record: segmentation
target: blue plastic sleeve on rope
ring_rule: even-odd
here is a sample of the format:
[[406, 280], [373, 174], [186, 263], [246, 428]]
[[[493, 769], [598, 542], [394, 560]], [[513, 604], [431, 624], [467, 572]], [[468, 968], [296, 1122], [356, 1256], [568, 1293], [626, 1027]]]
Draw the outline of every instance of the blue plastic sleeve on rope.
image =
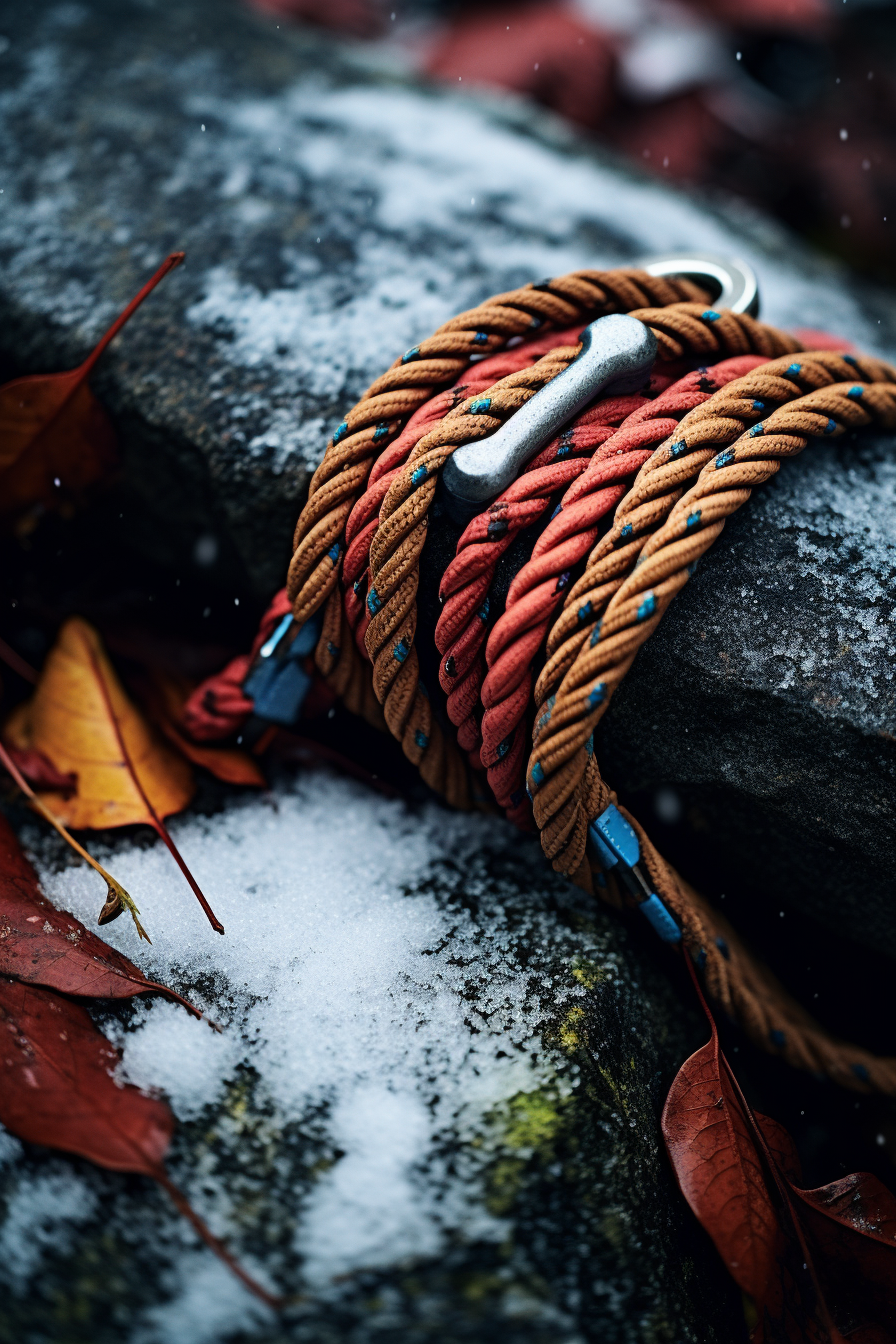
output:
[[305, 698], [313, 680], [303, 666], [303, 659], [313, 651], [320, 634], [321, 620], [319, 615], [313, 617], [297, 630], [290, 643], [286, 644], [286, 638], [295, 622], [291, 615], [286, 615], [260, 651], [260, 656], [243, 682], [243, 691], [253, 702], [256, 717], [285, 726], [293, 726], [298, 718]]
[[295, 657], [305, 655], [313, 652], [320, 636], [321, 620], [317, 617], [312, 617], [309, 621], [305, 622], [294, 638], [290, 651], [290, 657]]
[[601, 864], [604, 870], [611, 870], [618, 862], [617, 857], [604, 842], [594, 823], [589, 826], [589, 835]]
[[640, 848], [636, 832], [624, 818], [615, 806], [610, 804], [592, 825], [616, 858], [630, 868], [634, 867], [640, 859]]
[[638, 907], [662, 940], [668, 943], [678, 943], [681, 939], [681, 930], [667, 908], [658, 896], [654, 893]]

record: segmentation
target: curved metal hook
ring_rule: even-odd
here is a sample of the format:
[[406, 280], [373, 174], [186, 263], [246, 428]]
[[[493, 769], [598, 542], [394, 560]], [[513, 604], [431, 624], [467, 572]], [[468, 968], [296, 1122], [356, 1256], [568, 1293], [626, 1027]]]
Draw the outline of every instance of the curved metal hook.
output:
[[627, 315], [613, 314], [595, 320], [582, 331], [582, 350], [570, 365], [539, 391], [491, 436], [459, 447], [446, 463], [441, 475], [450, 500], [451, 512], [461, 521], [472, 517], [509, 486], [527, 461], [556, 435], [562, 427], [600, 393], [622, 394], [637, 390], [647, 382], [658, 349], [654, 333], [640, 321]]
[[[523, 466], [558, 433], [561, 428], [600, 393], [623, 393], [636, 390], [646, 382], [656, 355], [656, 340], [649, 328], [630, 316], [615, 314], [595, 320], [582, 331], [582, 350], [575, 360], [549, 384], [540, 390], [490, 437], [461, 446], [445, 464], [442, 475], [449, 510], [457, 522], [466, 522], [480, 511], [513, 481]], [[711, 254], [682, 251], [648, 259], [640, 266], [654, 276], [687, 276], [711, 290], [716, 306], [757, 316], [759, 311], [758, 283], [751, 266], [739, 259], [730, 259]]]
[[650, 258], [636, 264], [655, 277], [684, 276], [708, 287], [712, 294], [712, 301], [720, 308], [725, 308], [759, 317], [760, 299], [757, 277], [751, 267], [740, 258], [726, 258], [713, 253], [692, 252], [683, 250]]

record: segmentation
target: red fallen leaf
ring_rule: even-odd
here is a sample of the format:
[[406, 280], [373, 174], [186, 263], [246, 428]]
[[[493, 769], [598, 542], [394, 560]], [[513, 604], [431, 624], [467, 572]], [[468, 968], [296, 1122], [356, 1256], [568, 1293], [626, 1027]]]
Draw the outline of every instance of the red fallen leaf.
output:
[[116, 461], [116, 437], [110, 420], [88, 386], [88, 379], [102, 353], [159, 281], [185, 258], [183, 252], [170, 255], [103, 336], [86, 360], [77, 369], [48, 375], [33, 375], [19, 378], [0, 387], [0, 513], [11, 514], [39, 501], [50, 507], [59, 497], [60, 490], [75, 494], [101, 478]]
[[[749, 1112], [767, 1162], [778, 1182], [784, 1182], [784, 1197], [789, 1217], [781, 1222], [790, 1247], [780, 1267], [784, 1279], [796, 1280], [808, 1250], [819, 1300], [814, 1303], [812, 1326], [819, 1332], [827, 1314], [829, 1333], [816, 1336], [822, 1340], [848, 1338], [851, 1344], [896, 1344], [896, 1197], [871, 1173], [854, 1173], [816, 1189], [803, 1189], [799, 1159], [791, 1137], [780, 1123], [757, 1112]], [[765, 1308], [770, 1325], [773, 1321], [771, 1299]], [[779, 1301], [778, 1311], [794, 1304]], [[773, 1333], [758, 1338], [775, 1338]], [[748, 1109], [738, 1089], [742, 1105]]]
[[187, 680], [155, 670], [150, 674], [133, 678], [131, 685], [151, 720], [187, 760], [206, 769], [220, 780], [237, 785], [264, 787], [267, 781], [255, 760], [247, 753], [236, 748], [200, 745], [189, 739], [181, 730], [184, 708], [194, 688]]
[[427, 64], [429, 73], [452, 84], [497, 86], [529, 95], [572, 120], [592, 128], [601, 124], [614, 99], [612, 43], [602, 31], [577, 15], [574, 10], [553, 3], [503, 4], [461, 8], [446, 30], [436, 40]]
[[661, 1121], [663, 1136], [682, 1192], [698, 1220], [709, 1234], [739, 1288], [761, 1301], [776, 1273], [776, 1264], [783, 1248], [782, 1232], [767, 1187], [755, 1139], [722, 1061], [716, 1026], [711, 1017], [711, 1039], [686, 1061], [675, 1078], [664, 1106]]
[[100, 1032], [84, 1008], [46, 989], [0, 979], [0, 1055], [4, 1068], [4, 1087], [0, 1093], [0, 1119], [9, 1130], [27, 1141], [79, 1154], [110, 1169], [156, 1176], [170, 1142], [175, 1122], [167, 1106], [129, 1086], [120, 1088], [113, 1077], [119, 1054]]
[[40, 894], [37, 878], [8, 822], [0, 814], [0, 974], [79, 997], [124, 998], [156, 991], [184, 1005], [195, 1017], [203, 1016], [191, 1003], [163, 985], [148, 980], [136, 966], [89, 931], [75, 917], [56, 908]]
[[275, 1308], [282, 1304], [243, 1271], [223, 1244], [208, 1229], [169, 1178], [163, 1163], [173, 1133], [174, 1119], [167, 1105], [114, 1078], [120, 1055], [96, 1027], [83, 1007], [44, 988], [0, 979], [0, 1066], [5, 1084], [0, 1091], [0, 1123], [22, 1140], [79, 1155], [107, 1169], [146, 1175], [160, 1183], [210, 1247], [254, 1294]]
[[32, 747], [19, 748], [6, 743], [6, 749], [19, 771], [33, 788], [42, 791], [54, 791], [62, 793], [64, 797], [70, 797], [77, 791], [77, 774], [70, 772], [63, 775], [43, 753]]
[[372, 0], [249, 0], [253, 7], [268, 15], [284, 17], [301, 22], [306, 21], [335, 31], [368, 38], [378, 36], [384, 29], [384, 16], [379, 5]]
[[896, 1199], [872, 1176], [860, 1172], [816, 1190], [802, 1190], [799, 1162], [791, 1137], [777, 1121], [752, 1111], [719, 1045], [716, 1025], [703, 995], [690, 957], [685, 960], [711, 1030], [711, 1040], [686, 1061], [672, 1085], [662, 1116], [663, 1133], [679, 1184], [695, 1215], [709, 1233], [737, 1284], [754, 1299], [759, 1321], [751, 1337], [753, 1344], [847, 1344], [896, 1344]]
[[803, 1190], [792, 1184], [790, 1188], [798, 1203], [798, 1215], [807, 1232], [814, 1260], [835, 1320], [844, 1335], [851, 1341], [861, 1340], [863, 1344], [892, 1344], [896, 1337], [896, 1199], [873, 1174], [856, 1172], [815, 1190]]

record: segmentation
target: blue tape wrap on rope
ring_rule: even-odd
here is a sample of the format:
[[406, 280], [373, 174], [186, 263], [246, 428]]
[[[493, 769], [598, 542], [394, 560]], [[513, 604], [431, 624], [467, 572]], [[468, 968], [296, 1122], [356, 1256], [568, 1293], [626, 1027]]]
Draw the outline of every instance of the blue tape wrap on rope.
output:
[[658, 896], [654, 893], [638, 907], [663, 941], [673, 944], [681, 941], [681, 930], [667, 908]]

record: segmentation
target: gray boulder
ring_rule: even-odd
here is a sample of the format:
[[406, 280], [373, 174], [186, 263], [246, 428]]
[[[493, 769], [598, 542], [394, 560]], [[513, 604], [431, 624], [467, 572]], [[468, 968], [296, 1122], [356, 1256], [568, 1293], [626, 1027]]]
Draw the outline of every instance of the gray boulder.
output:
[[[0, 5], [3, 50], [0, 243], [0, 358], [10, 372], [64, 367], [81, 358], [115, 312], [170, 249], [187, 249], [188, 265], [168, 279], [110, 353], [96, 382], [119, 427], [124, 453], [123, 495], [96, 524], [112, 550], [118, 540], [170, 575], [203, 565], [222, 593], [269, 594], [280, 582], [308, 477], [341, 413], [392, 359], [448, 316], [493, 291], [576, 266], [627, 262], [652, 251], [686, 246], [743, 254], [760, 273], [765, 317], [780, 324], [832, 328], [870, 350], [896, 349], [896, 309], [890, 296], [864, 293], [742, 205], [692, 201], [599, 156], [557, 125], [509, 100], [479, 102], [416, 86], [377, 54], [257, 20], [233, 4], [199, 0], [164, 8], [132, 0], [91, 0], [83, 4]], [[782, 474], [734, 521], [643, 656], [608, 716], [603, 745], [608, 776], [623, 793], [640, 798], [673, 784], [686, 810], [773, 904], [794, 905], [838, 934], [896, 955], [892, 800], [894, 765], [892, 443], [816, 448]]]
[[[522, 845], [510, 825], [387, 801], [358, 786], [317, 774], [219, 813], [175, 822], [174, 835], [228, 932], [215, 936], [164, 849], [118, 838], [107, 861], [137, 899], [154, 943], [149, 950], [122, 919], [105, 930], [111, 942], [207, 1009], [221, 1033], [161, 1000], [101, 1015], [105, 1031], [123, 1046], [125, 1077], [141, 1086], [163, 1088], [180, 1122], [169, 1166], [172, 1177], [254, 1274], [293, 1299], [280, 1319], [259, 1305], [203, 1247], [156, 1187], [23, 1146], [1, 1132], [0, 1337], [63, 1344], [420, 1344], [432, 1340], [478, 1344], [731, 1344], [745, 1335], [738, 1293], [677, 1192], [656, 1123], [674, 1069], [706, 1034], [616, 918], [595, 908], [539, 862], [536, 840]], [[92, 924], [100, 896], [95, 875], [31, 825], [28, 829], [50, 898]]]
[[[429, 822], [337, 784], [297, 802], [285, 786], [274, 795], [285, 822], [271, 831], [261, 804], [182, 825], [182, 846], [227, 905], [227, 941], [192, 926], [167, 858], [120, 841], [115, 859], [137, 892], [152, 891], [153, 972], [206, 1001], [227, 1029], [211, 1046], [160, 1004], [103, 1019], [124, 1045], [127, 1076], [167, 1091], [181, 1123], [171, 1170], [251, 1266], [304, 1296], [280, 1323], [257, 1313], [194, 1246], [160, 1194], [5, 1140], [2, 1332], [15, 1339], [183, 1344], [294, 1340], [729, 1342], [743, 1334], [736, 1295], [675, 1191], [658, 1143], [657, 1113], [675, 1068], [701, 1032], [616, 918], [594, 911], [540, 865], [536, 850], [488, 822]], [[116, 540], [166, 576], [202, 570], [219, 592], [263, 599], [279, 584], [309, 474], [346, 405], [399, 353], [456, 311], [501, 288], [582, 265], [612, 265], [678, 246], [744, 254], [759, 271], [769, 321], [833, 328], [870, 350], [896, 347], [893, 302], [861, 293], [762, 219], [719, 201], [693, 202], [598, 155], [560, 127], [509, 100], [478, 101], [418, 87], [378, 55], [263, 22], [226, 0], [88, 0], [87, 4], [1, 5], [0, 361], [6, 374], [73, 366], [170, 249], [189, 253], [109, 353], [95, 382], [118, 427], [125, 462], [120, 488], [90, 514], [104, 541], [102, 584], [114, 589]], [[711, 838], [767, 903], [805, 910], [844, 936], [896, 954], [892, 846], [894, 487], [889, 441], [812, 448], [735, 518], [642, 655], [607, 717], [600, 745], [609, 780], [641, 801], [674, 787], [690, 834]], [[417, 857], [352, 879], [363, 957], [338, 995], [299, 1003], [289, 994], [313, 969], [301, 940], [258, 944], [266, 913], [290, 926], [284, 893], [313, 924], [315, 890], [326, 891], [334, 837], [350, 866], [360, 840], [395, 826]], [[88, 921], [95, 915], [96, 890], [50, 846], [42, 850], [48, 891]], [[366, 994], [399, 1034], [363, 1037]], [[321, 858], [294, 886], [284, 848], [294, 836], [295, 856]], [[45, 612], [65, 556], [30, 601]], [[54, 533], [38, 529], [29, 555], [52, 554]], [[333, 1041], [330, 1074], [305, 1045]], [[388, 1132], [407, 1136], [407, 1153], [388, 1150]], [[121, 922], [109, 937], [137, 956]], [[345, 971], [346, 946], [321, 963]]]

